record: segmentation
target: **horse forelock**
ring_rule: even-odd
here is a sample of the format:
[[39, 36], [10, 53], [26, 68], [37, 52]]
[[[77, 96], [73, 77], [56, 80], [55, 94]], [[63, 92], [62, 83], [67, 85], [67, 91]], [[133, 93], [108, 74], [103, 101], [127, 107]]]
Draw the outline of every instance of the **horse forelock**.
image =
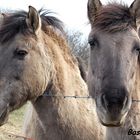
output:
[[95, 17], [95, 19], [93, 23], [93, 27], [98, 28], [96, 29], [102, 30], [106, 32], [118, 32], [128, 30], [130, 28], [136, 28], [135, 20], [133, 15], [131, 13], [127, 5], [115, 3], [109, 3], [108, 5], [104, 6], [101, 8], [100, 8]]
[[[23, 11], [15, 11], [8, 14], [7, 12], [7, 17], [6, 15], [3, 19], [3, 22], [0, 29], [0, 41], [1, 43], [5, 43], [14, 38], [18, 33], [22, 33], [23, 35], [28, 36], [32, 35], [34, 36], [36, 35], [31, 32], [30, 32], [26, 23], [26, 18], [28, 14], [27, 12]], [[43, 32], [48, 33], [47, 30], [48, 30], [48, 26], [51, 26], [54, 30], [57, 29], [63, 34], [64, 34], [63, 25], [62, 21], [55, 17], [50, 15], [51, 12], [47, 11], [49, 10], [44, 10], [43, 9], [39, 10], [42, 25], [41, 26], [42, 31], [45, 31]]]

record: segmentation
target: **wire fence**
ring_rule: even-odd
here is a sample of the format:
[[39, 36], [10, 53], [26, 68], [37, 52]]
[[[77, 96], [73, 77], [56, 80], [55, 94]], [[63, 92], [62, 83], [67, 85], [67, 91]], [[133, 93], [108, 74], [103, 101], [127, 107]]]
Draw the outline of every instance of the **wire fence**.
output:
[[[59, 98], [64, 98], [65, 99], [69, 98], [78, 99], [84, 99], [82, 98], [89, 99], [95, 99], [91, 96], [79, 96], [67, 95], [68, 96], [61, 95], [57, 95], [47, 94], [42, 95], [45, 97]], [[140, 102], [140, 100], [132, 99], [132, 102]]]

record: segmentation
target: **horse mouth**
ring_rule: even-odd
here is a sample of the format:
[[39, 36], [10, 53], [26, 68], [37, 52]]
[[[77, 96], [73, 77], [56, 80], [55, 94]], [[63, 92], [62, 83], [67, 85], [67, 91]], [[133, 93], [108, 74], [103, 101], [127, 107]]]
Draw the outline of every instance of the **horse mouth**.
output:
[[124, 124], [120, 122], [116, 122], [112, 123], [114, 122], [110, 123], [104, 123], [104, 122], [100, 120], [101, 124], [107, 127], [119, 127], [123, 125]]
[[125, 115], [120, 118], [122, 119], [113, 120], [109, 120], [111, 119], [107, 120], [105, 118], [104, 122], [100, 117], [98, 117], [101, 124], [107, 127], [119, 127], [123, 125], [125, 121], [125, 116], [126, 118], [127, 112]]
[[8, 119], [9, 110], [7, 106], [3, 111], [0, 112], [0, 126], [4, 125], [7, 121]]
[[[106, 112], [103, 113], [103, 111], [101, 112], [102, 111], [97, 111], [98, 118], [101, 124], [107, 127], [119, 127], [123, 125], [124, 123], [128, 112], [126, 112], [126, 113], [122, 115], [123, 114], [115, 114], [117, 115], [113, 114], [113, 116], [110, 115]], [[119, 117], [116, 117], [117, 116]]]

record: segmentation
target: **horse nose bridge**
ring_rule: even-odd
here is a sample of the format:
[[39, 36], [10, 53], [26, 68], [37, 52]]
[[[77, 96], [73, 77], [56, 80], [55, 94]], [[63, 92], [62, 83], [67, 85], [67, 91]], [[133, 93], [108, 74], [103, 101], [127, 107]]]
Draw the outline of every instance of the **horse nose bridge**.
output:
[[110, 75], [112, 76], [104, 77], [101, 82], [101, 87], [102, 93], [104, 93], [109, 94], [110, 92], [116, 94], [118, 94], [125, 89], [125, 83], [124, 83], [122, 78], [118, 75]]
[[105, 58], [103, 61], [107, 61], [103, 64], [102, 75], [103, 73], [103, 81], [105, 79], [109, 80], [113, 80], [117, 79], [115, 80], [121, 79], [121, 73], [123, 73], [123, 68], [121, 63], [122, 63], [119, 55], [115, 56], [113, 56]]
[[111, 88], [113, 87], [109, 88], [105, 88], [102, 92], [105, 97], [105, 100], [108, 102], [114, 102], [123, 103], [123, 102], [128, 95], [128, 92], [126, 88], [125, 87], [115, 88]]

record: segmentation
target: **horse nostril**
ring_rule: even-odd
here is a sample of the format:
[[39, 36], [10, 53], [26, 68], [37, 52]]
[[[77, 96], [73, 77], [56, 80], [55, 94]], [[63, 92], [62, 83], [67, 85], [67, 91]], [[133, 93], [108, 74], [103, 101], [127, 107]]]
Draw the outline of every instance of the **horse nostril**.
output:
[[101, 102], [104, 108], [107, 110], [108, 106], [108, 104], [105, 98], [105, 94], [104, 93], [101, 97]]
[[126, 96], [123, 103], [123, 109], [127, 106], [128, 102], [128, 97]]

